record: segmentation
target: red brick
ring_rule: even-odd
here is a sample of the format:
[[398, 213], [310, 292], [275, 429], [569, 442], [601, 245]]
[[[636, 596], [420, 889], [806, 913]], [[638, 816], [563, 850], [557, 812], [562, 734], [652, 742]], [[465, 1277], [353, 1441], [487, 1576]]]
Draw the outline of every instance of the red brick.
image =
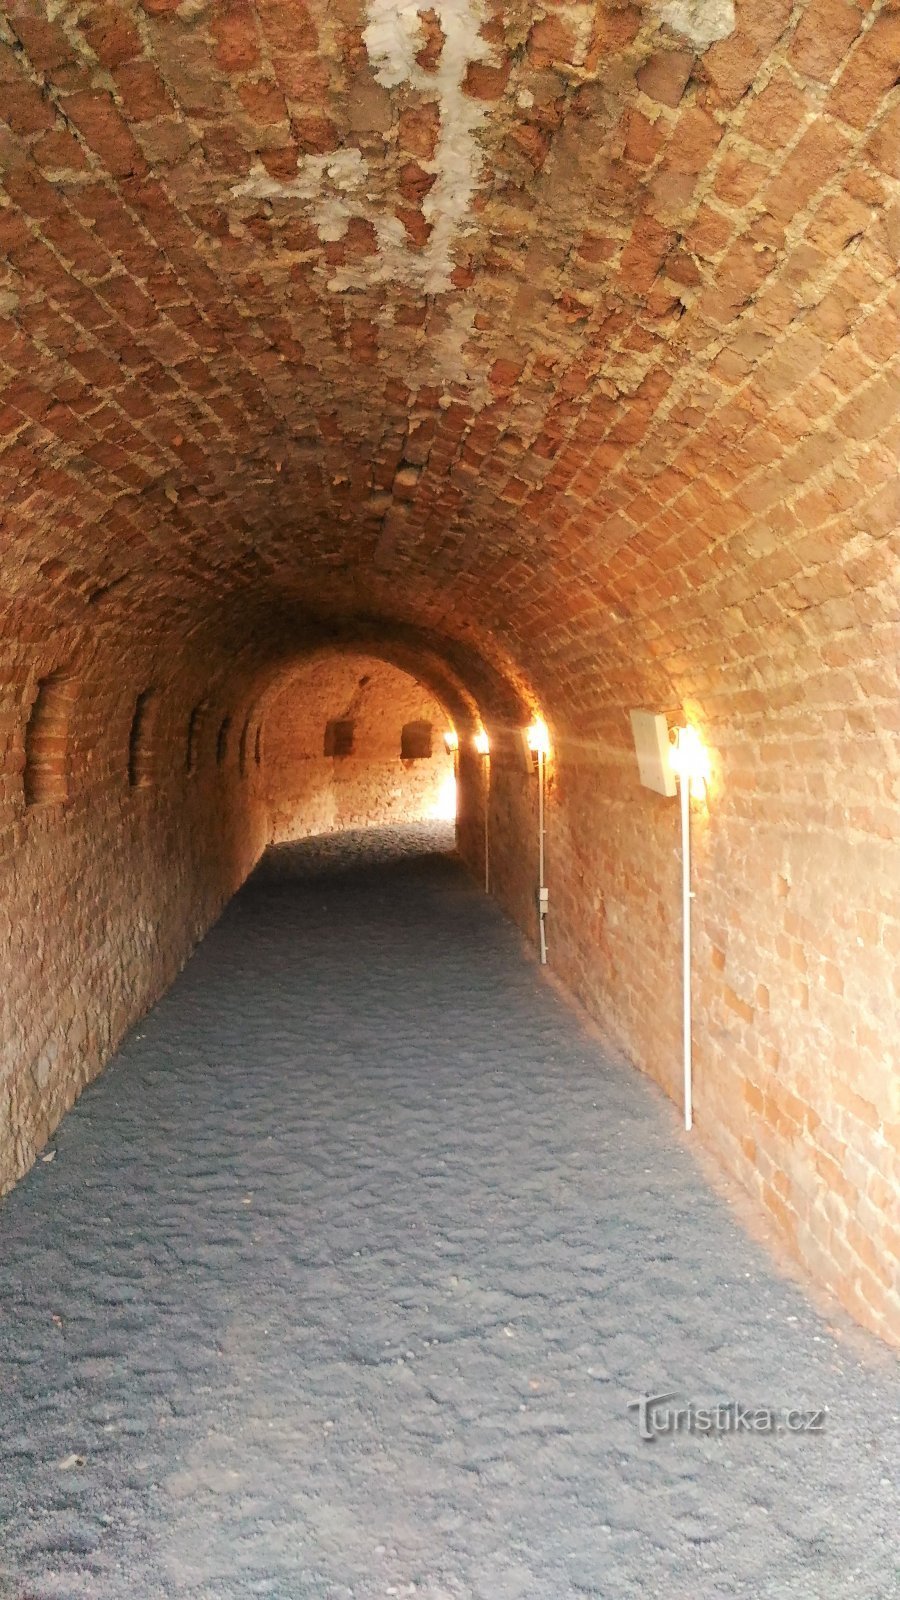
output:
[[482, 62], [470, 61], [463, 82], [463, 92], [471, 98], [489, 101], [499, 100], [503, 96], [509, 76], [511, 62], [507, 56], [499, 66], [493, 66]]
[[887, 11], [878, 16], [844, 66], [825, 106], [829, 112], [858, 128], [863, 128], [869, 123], [881, 100], [896, 85], [897, 63], [900, 58], [900, 14]]
[[417, 105], [404, 107], [400, 114], [398, 128], [398, 141], [400, 149], [425, 160], [431, 160], [434, 156], [440, 129], [440, 111], [436, 101], [425, 101]]
[[549, 66], [559, 61], [574, 61], [575, 43], [574, 36], [561, 18], [550, 15], [534, 23], [531, 29], [528, 40], [528, 51], [535, 65], [539, 67]]
[[122, 119], [112, 100], [105, 94], [80, 92], [66, 97], [64, 104], [65, 113], [91, 148], [103, 161], [114, 176], [143, 173], [146, 169], [146, 163], [127, 125]]
[[24, 80], [2, 82], [2, 99], [0, 103], [0, 121], [15, 134], [28, 135], [41, 132], [54, 126], [56, 120], [53, 108], [34, 85]]
[[445, 41], [445, 37], [438, 13], [432, 8], [420, 10], [418, 14], [420, 34], [423, 41], [415, 56], [416, 62], [423, 71], [435, 72], [439, 66]]
[[810, 0], [800, 18], [789, 53], [789, 59], [796, 69], [822, 82], [829, 82], [835, 71], [841, 63], [859, 32], [863, 21], [863, 14], [853, 0]]
[[807, 205], [812, 196], [827, 184], [838, 169], [847, 152], [849, 142], [840, 131], [825, 121], [819, 121], [809, 126], [784, 162], [778, 176], [760, 198], [773, 217], [788, 220]]
[[122, 100], [125, 114], [130, 121], [141, 122], [172, 113], [173, 103], [164, 83], [153, 63], [145, 61], [130, 61], [117, 69], [113, 74], [116, 88]]
[[688, 51], [670, 50], [652, 55], [636, 74], [636, 81], [641, 91], [654, 101], [672, 108], [679, 106], [694, 64], [694, 55]]
[[215, 63], [219, 70], [230, 74], [254, 70], [259, 64], [260, 56], [256, 16], [250, 4], [233, 3], [228, 5], [210, 19], [210, 30], [216, 40]]
[[788, 73], [781, 69], [771, 80], [750, 102], [742, 124], [742, 132], [749, 139], [769, 150], [782, 150], [804, 126], [810, 108], [807, 100]]
[[88, 16], [80, 20], [79, 25], [84, 33], [87, 42], [103, 67], [109, 69], [118, 67], [140, 55], [142, 48], [141, 35], [131, 18], [113, 5], [103, 5], [92, 10]]
[[287, 111], [282, 93], [275, 83], [264, 80], [240, 84], [238, 91], [239, 98], [247, 114], [257, 123], [264, 126], [280, 123], [287, 120]]
[[900, 178], [900, 108], [894, 106], [879, 123], [870, 137], [867, 148], [867, 154], [875, 166], [893, 178]]
[[652, 217], [644, 216], [636, 222], [630, 238], [622, 254], [620, 268], [622, 279], [630, 288], [640, 291], [648, 289], [659, 271], [671, 243], [671, 233]]

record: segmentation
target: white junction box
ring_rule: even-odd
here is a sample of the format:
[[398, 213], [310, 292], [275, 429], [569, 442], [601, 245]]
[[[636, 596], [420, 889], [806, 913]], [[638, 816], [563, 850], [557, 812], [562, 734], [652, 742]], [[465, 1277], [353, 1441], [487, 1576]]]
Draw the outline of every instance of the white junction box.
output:
[[631, 710], [630, 716], [641, 784], [658, 793], [671, 797], [677, 793], [675, 775], [671, 767], [669, 735], [667, 721], [664, 715], [644, 710]]

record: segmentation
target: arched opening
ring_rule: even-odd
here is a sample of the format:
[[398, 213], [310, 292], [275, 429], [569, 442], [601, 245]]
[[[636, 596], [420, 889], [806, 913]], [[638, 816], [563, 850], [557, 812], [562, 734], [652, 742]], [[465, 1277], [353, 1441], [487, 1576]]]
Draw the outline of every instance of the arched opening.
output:
[[[269, 807], [270, 838], [275, 842], [350, 829], [453, 820], [456, 814], [454, 763], [442, 740], [431, 741], [431, 728], [446, 726], [449, 716], [433, 692], [407, 670], [365, 652], [331, 650], [286, 670], [266, 698], [267, 758], [263, 791]], [[409, 754], [411, 736], [416, 740], [415, 757]]]
[[130, 728], [128, 754], [128, 778], [130, 787], [142, 789], [152, 786], [154, 779], [154, 735], [159, 706], [158, 694], [154, 689], [146, 689], [138, 695], [135, 704]]
[[222, 719], [218, 729], [216, 747], [216, 765], [221, 768], [226, 762], [228, 753], [232, 719], [231, 714], [226, 714]]
[[23, 781], [24, 800], [27, 807], [62, 803], [68, 797], [70, 776], [70, 721], [77, 694], [77, 680], [64, 673], [56, 673], [40, 680], [25, 730]]
[[196, 773], [199, 763], [202, 734], [206, 708], [206, 702], [199, 702], [191, 711], [188, 723], [185, 764], [186, 772], [192, 774]]

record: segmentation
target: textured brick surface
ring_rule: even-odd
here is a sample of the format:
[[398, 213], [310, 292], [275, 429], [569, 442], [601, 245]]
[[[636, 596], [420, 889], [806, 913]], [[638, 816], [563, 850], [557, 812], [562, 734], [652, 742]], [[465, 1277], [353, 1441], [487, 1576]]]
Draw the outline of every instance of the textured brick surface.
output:
[[[235, 738], [286, 670], [325, 637], [372, 649], [417, 675], [467, 727], [489, 725], [497, 892], [524, 925], [534, 927], [533, 791], [503, 750], [504, 732], [540, 708], [554, 733], [551, 959], [634, 1061], [671, 1090], [679, 1075], [678, 909], [673, 811], [636, 787], [627, 711], [640, 704], [697, 723], [714, 756], [709, 811], [698, 823], [697, 1131], [775, 1218], [797, 1253], [871, 1327], [900, 1338], [897, 1087], [900, 795], [897, 510], [898, 11], [891, 0], [568, 0], [549, 9], [466, 0], [415, 9], [391, 0], [92, 3], [8, 0], [0, 12], [0, 450], [2, 513], [0, 856], [6, 886], [0, 946], [17, 999], [5, 1036], [2, 1132], [27, 1123], [5, 1183], [126, 1021], [162, 983], [253, 858], [268, 825], [252, 789], [202, 777], [182, 790], [180, 728], [201, 700]], [[75, 677], [65, 808], [38, 820], [24, 812], [23, 732], [38, 685], [58, 671]], [[158, 787], [129, 791], [122, 749], [137, 695], [158, 691]], [[478, 766], [465, 760], [461, 844], [476, 862], [482, 800]], [[55, 1051], [57, 1088], [33, 1111], [28, 1076]], [[94, 1043], [86, 1053], [66, 1014], [73, 997]]]
[[[524, 952], [517, 934], [448, 857], [409, 855], [442, 837], [420, 830], [371, 844], [372, 834], [276, 848], [165, 997], [60, 1129], [53, 1163], [39, 1164], [5, 1203], [0, 1295], [2, 1593], [69, 1600], [248, 1600], [251, 1595], [373, 1600], [400, 1593], [430, 1600], [627, 1600], [724, 1595], [760, 1600], [839, 1594], [886, 1600], [896, 1571], [898, 1393], [895, 1364], [876, 1340], [840, 1337], [774, 1269], [700, 1177], [671, 1108], [645, 1079], [608, 1059]], [[822, 1436], [673, 1437], [642, 1444], [630, 1400], [670, 1389], [697, 1401], [829, 1408]]]
[[[0, 858], [0, 1192], [20, 1176], [87, 1081], [100, 1069], [128, 1025], [166, 988], [195, 944], [249, 871], [266, 841], [266, 810], [258, 799], [255, 776], [239, 777], [235, 743], [216, 761], [217, 732], [227, 711], [215, 691], [222, 664], [207, 660], [200, 685], [192, 689], [190, 668], [182, 658], [169, 659], [167, 671], [182, 672], [177, 691], [163, 695], [136, 771], [130, 746], [138, 697], [123, 676], [98, 669], [96, 652], [85, 650], [77, 661], [57, 635], [55, 659], [75, 664], [69, 681], [76, 693], [69, 721], [66, 799], [26, 805], [23, 781], [25, 727], [37, 685], [28, 676], [28, 643], [4, 650], [1, 694], [7, 751], [6, 794]], [[162, 666], [133, 644], [131, 668], [144, 695]], [[189, 728], [193, 720], [193, 770], [188, 772]]]

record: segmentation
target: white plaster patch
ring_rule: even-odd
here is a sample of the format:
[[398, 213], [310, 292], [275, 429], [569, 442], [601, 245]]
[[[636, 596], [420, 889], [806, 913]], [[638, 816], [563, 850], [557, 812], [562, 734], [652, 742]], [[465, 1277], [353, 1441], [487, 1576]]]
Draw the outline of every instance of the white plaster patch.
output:
[[585, 0], [575, 0], [572, 4], [555, 6], [554, 10], [563, 21], [573, 40], [573, 51], [569, 58], [574, 66], [582, 66], [590, 49], [594, 36], [598, 8], [596, 3], [585, 3]]
[[297, 178], [288, 181], [272, 178], [260, 163], [256, 163], [247, 178], [231, 190], [235, 196], [263, 199], [300, 199], [310, 203], [310, 214], [322, 241], [336, 241], [343, 237], [352, 216], [363, 214], [364, 196], [359, 197], [368, 176], [368, 167], [358, 148], [348, 147], [321, 155], [310, 156], [298, 161]]
[[434, 10], [445, 38], [436, 70], [427, 72], [415, 59], [424, 42], [419, 7], [396, 0], [368, 0], [369, 24], [363, 36], [378, 82], [389, 89], [404, 84], [439, 101], [440, 129], [434, 159], [422, 165], [436, 180], [422, 204], [422, 212], [433, 231], [422, 250], [410, 251], [403, 232], [402, 255], [398, 255], [396, 229], [376, 226], [384, 258], [380, 276], [400, 279], [433, 294], [451, 290], [452, 246], [470, 210], [482, 158], [474, 135], [486, 116], [484, 107], [461, 92], [469, 63], [493, 60], [493, 50], [478, 34], [486, 15], [482, 0], [422, 0], [421, 10]]
[[[236, 198], [302, 201], [322, 242], [340, 241], [354, 217], [367, 221], [376, 234], [377, 253], [334, 268], [326, 280], [330, 292], [361, 290], [389, 281], [403, 283], [425, 295], [444, 295], [453, 290], [454, 245], [474, 230], [471, 209], [483, 158], [475, 135], [487, 116], [486, 107], [461, 89], [471, 62], [495, 62], [494, 50], [478, 33], [485, 18], [485, 0], [420, 0], [417, 6], [398, 0], [368, 0], [364, 39], [377, 82], [389, 89], [405, 84], [439, 105], [440, 123], [434, 158], [419, 165], [435, 179], [420, 208], [432, 231], [422, 248], [413, 248], [403, 224], [371, 190], [374, 176], [359, 149], [351, 147], [300, 159], [296, 177], [286, 181], [272, 178], [260, 163], [231, 191]], [[481, 404], [489, 397], [488, 387], [467, 370], [466, 348], [472, 333], [474, 308], [459, 299], [447, 303], [445, 316], [431, 332], [418, 362], [412, 357], [409, 381], [462, 381], [484, 389]], [[445, 40], [435, 70], [426, 70], [415, 60], [426, 41], [420, 13], [429, 10], [436, 14]]]
[[370, 170], [358, 149], [349, 148], [301, 159], [295, 180], [272, 179], [259, 162], [232, 192], [237, 198], [298, 199], [308, 203], [311, 219], [323, 241], [339, 241], [354, 216], [371, 223], [377, 238], [377, 255], [338, 268], [327, 282], [332, 293], [397, 280], [432, 296], [452, 290], [453, 244], [463, 234], [480, 173], [481, 153], [474, 134], [487, 116], [484, 106], [461, 91], [470, 62], [494, 61], [492, 47], [480, 37], [479, 29], [485, 17], [484, 0], [421, 0], [421, 10], [434, 10], [445, 39], [435, 71], [421, 68], [415, 57], [425, 41], [419, 7], [399, 0], [369, 0], [364, 38], [377, 82], [390, 89], [405, 83], [439, 104], [440, 124], [434, 159], [421, 164], [436, 179], [422, 203], [422, 212], [432, 231], [423, 247], [412, 248], [402, 222], [365, 192]]
[[735, 30], [736, 22], [734, 0], [663, 0], [657, 7], [660, 19], [675, 32], [686, 38], [699, 49], [704, 50], [714, 43], [729, 36]]
[[442, 308], [439, 319], [430, 319], [427, 338], [417, 353], [411, 356], [408, 368], [409, 382], [414, 388], [439, 378], [466, 386], [468, 403], [477, 410], [490, 401], [490, 387], [480, 361], [480, 352], [470, 343], [474, 331], [475, 305], [468, 297], [455, 296], [441, 303]]

